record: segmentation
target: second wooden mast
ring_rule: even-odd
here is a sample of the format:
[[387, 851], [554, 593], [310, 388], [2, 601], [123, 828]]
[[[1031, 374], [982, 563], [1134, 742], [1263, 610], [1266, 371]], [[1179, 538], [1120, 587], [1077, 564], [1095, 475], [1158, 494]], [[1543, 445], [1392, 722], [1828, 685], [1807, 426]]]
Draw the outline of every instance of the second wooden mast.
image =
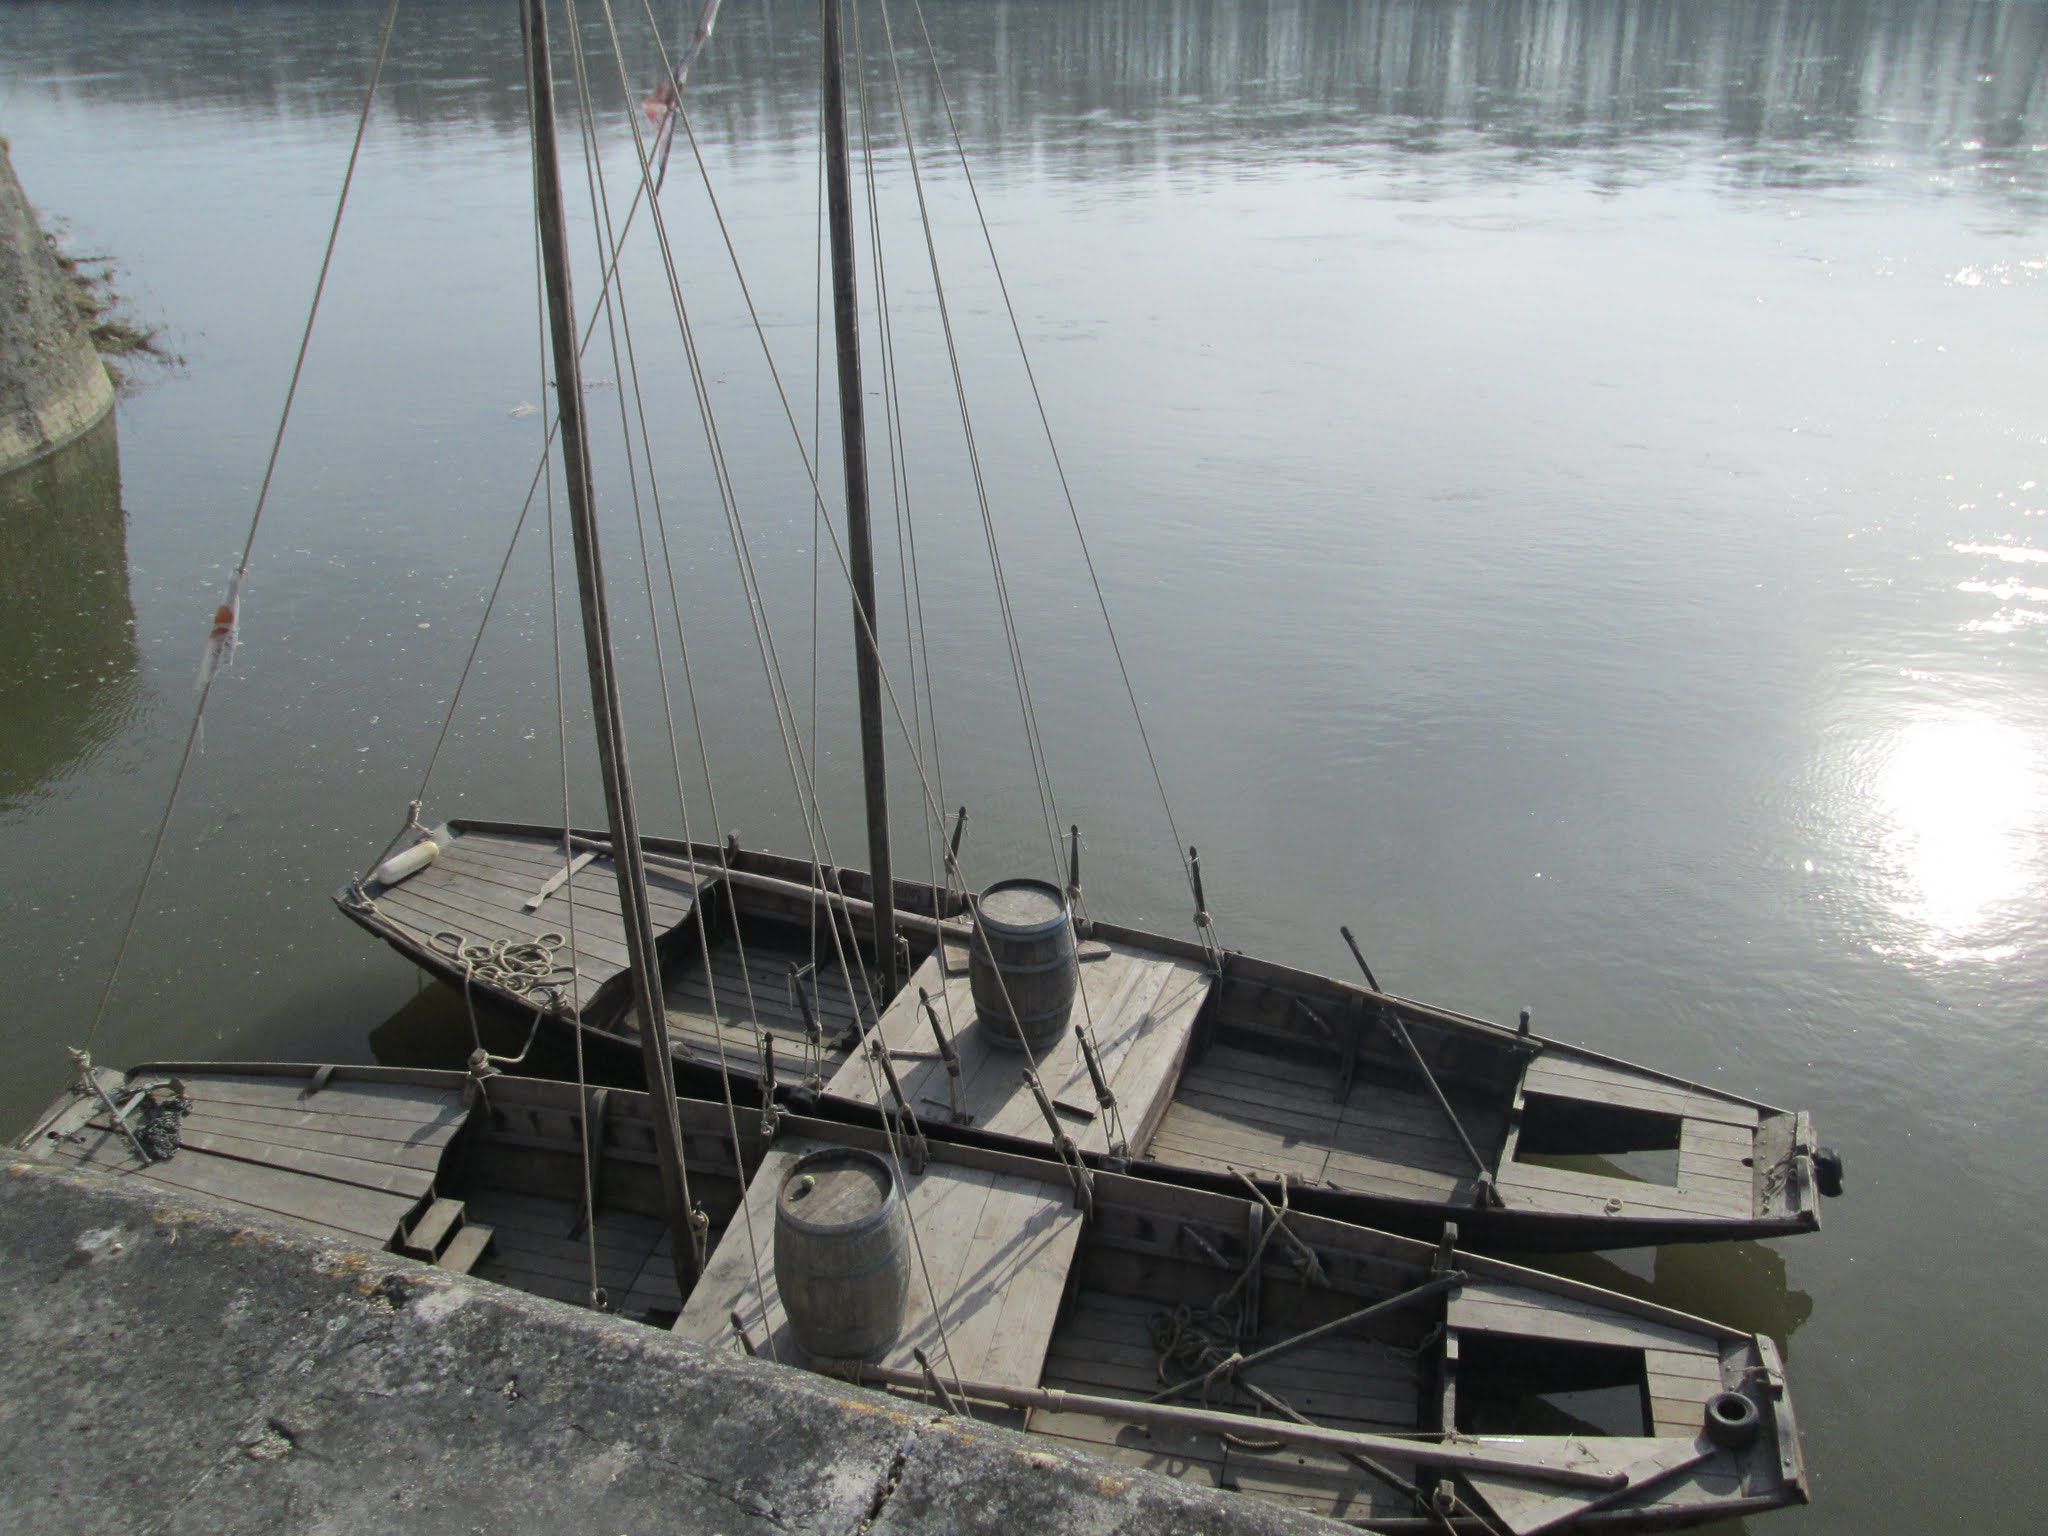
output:
[[871, 531], [870, 523], [855, 256], [852, 240], [840, 0], [821, 0], [823, 59], [823, 115], [839, 402], [846, 504], [847, 550], [853, 601], [854, 635], [874, 924], [875, 958], [887, 1001], [898, 989], [896, 932]]

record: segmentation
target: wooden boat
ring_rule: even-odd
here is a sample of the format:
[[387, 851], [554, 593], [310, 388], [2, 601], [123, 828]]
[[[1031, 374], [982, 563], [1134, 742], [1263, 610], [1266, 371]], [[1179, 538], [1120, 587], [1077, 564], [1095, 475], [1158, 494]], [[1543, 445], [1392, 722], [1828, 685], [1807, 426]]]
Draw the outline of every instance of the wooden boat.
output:
[[1390, 1236], [1245, 1196], [1190, 1189], [983, 1147], [892, 1139], [883, 1130], [783, 1115], [730, 1116], [726, 1104], [682, 1099], [679, 1114], [706, 1259], [679, 1280], [665, 1220], [654, 1108], [645, 1094], [531, 1079], [380, 1068], [170, 1063], [84, 1077], [22, 1139], [22, 1153], [208, 1196], [350, 1242], [576, 1303], [601, 1290], [618, 1313], [701, 1341], [802, 1365], [778, 1277], [776, 1199], [798, 1157], [825, 1147], [875, 1153], [901, 1177], [921, 1263], [911, 1271], [900, 1332], [879, 1358], [839, 1373], [1058, 1440], [1091, 1455], [1277, 1501], [1373, 1531], [1651, 1530], [1753, 1513], [1806, 1500], [1798, 1437], [1779, 1357], [1770, 1340], [1439, 1244]]
[[[858, 1042], [886, 1042], [910, 1114], [933, 1136], [1048, 1153], [1061, 1133], [1096, 1164], [1223, 1189], [1244, 1169], [1275, 1193], [1284, 1177], [1298, 1207], [1425, 1236], [1454, 1218], [1469, 1242], [1522, 1249], [1587, 1249], [1810, 1232], [1819, 1226], [1818, 1151], [1809, 1118], [1512, 1028], [1194, 942], [1095, 922], [1080, 947], [1076, 1027], [1033, 1063], [1056, 1109], [1058, 1132], [1039, 1113], [1012, 1041], [978, 1015], [968, 972], [971, 915], [965, 895], [897, 881], [894, 906], [915, 967], [894, 996], [874, 993], [868, 875], [741, 849], [644, 838], [670, 1047], [685, 1078], [707, 1086], [718, 1067], [758, 1083], [768, 1041], [780, 1090], [839, 1117], [901, 1106]], [[474, 1000], [585, 1031], [586, 1041], [638, 1050], [619, 909], [603, 835], [463, 819], [431, 829], [435, 861], [398, 883], [356, 882], [336, 895], [347, 916]], [[819, 928], [835, 920], [857, 977], [811, 959], [834, 951]], [[1097, 1094], [1081, 1045], [1088, 1038], [1114, 1104]], [[959, 1100], [938, 1046], [942, 1036], [958, 1056]], [[577, 953], [565, 946], [574, 904]]]

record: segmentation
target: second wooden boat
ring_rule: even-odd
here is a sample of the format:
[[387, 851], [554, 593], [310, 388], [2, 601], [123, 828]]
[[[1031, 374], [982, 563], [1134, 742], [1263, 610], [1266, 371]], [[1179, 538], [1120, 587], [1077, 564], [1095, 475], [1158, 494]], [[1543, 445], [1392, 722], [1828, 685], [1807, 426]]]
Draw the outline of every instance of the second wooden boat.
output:
[[[1073, 1025], [1045, 1048], [1021, 1053], [1006, 1021], [984, 1019], [970, 979], [971, 902], [962, 894], [896, 881], [895, 921], [909, 948], [909, 981], [888, 994], [872, 953], [869, 877], [739, 848], [643, 838], [668, 1037], [684, 1078], [706, 1088], [720, 1068], [757, 1084], [767, 1059], [782, 1095], [807, 1094], [822, 1113], [905, 1112], [934, 1136], [1047, 1152], [1062, 1135], [1095, 1162], [1222, 1188], [1242, 1169], [1276, 1192], [1283, 1177], [1302, 1208], [1425, 1235], [1454, 1218], [1471, 1242], [1525, 1249], [1592, 1249], [1814, 1231], [1829, 1165], [1807, 1116], [1603, 1056], [1541, 1035], [1185, 940], [1094, 922], [1079, 943]], [[420, 834], [437, 856], [402, 880], [354, 882], [336, 896], [348, 917], [475, 1001], [550, 1026], [581, 1027], [588, 1041], [639, 1050], [614, 871], [602, 834], [463, 819]], [[1048, 1124], [1020, 1070], [1028, 1056], [1056, 1114]]]
[[683, 1099], [679, 1114], [700, 1251], [677, 1258], [665, 1221], [653, 1107], [645, 1094], [491, 1075], [303, 1065], [173, 1063], [85, 1076], [24, 1137], [21, 1152], [202, 1195], [299, 1224], [309, 1231], [578, 1304], [590, 1302], [714, 1346], [815, 1366], [796, 1341], [776, 1201], [810, 1154], [865, 1157], [900, 1183], [910, 1244], [900, 1329], [873, 1360], [834, 1367], [855, 1379], [1057, 1440], [1093, 1456], [1280, 1502], [1373, 1531], [1655, 1530], [1760, 1512], [1807, 1498], [1798, 1438], [1781, 1362], [1770, 1340], [1516, 1266], [1283, 1208], [1261, 1197], [1194, 1190], [977, 1147], [893, 1140], [881, 1131], [789, 1116], [734, 1115], [725, 1104]]

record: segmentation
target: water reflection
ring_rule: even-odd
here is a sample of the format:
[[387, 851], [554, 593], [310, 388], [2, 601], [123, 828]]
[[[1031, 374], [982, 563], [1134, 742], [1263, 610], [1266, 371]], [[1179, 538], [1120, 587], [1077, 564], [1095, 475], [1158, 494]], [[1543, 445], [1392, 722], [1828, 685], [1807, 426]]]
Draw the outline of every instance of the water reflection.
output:
[[1767, 1336], [1783, 1346], [1813, 1314], [1812, 1296], [1791, 1286], [1785, 1259], [1775, 1247], [1756, 1242], [1683, 1245], [1621, 1254], [1546, 1255], [1526, 1261], [1560, 1275]]
[[[2036, 205], [2048, 187], [2048, 7], [1953, 0], [1787, 6], [1776, 0], [1533, 0], [1475, 8], [1406, 0], [1242, 4], [1229, 0], [1076, 0], [1056, 4], [942, 0], [925, 6], [963, 127], [984, 163], [1016, 155], [1074, 177], [1149, 177], [1182, 163], [1261, 165], [1275, 140], [1355, 166], [1374, 148], [1414, 159], [1473, 149], [1494, 153], [1502, 178], [1525, 177], [1571, 156], [1605, 184], [1629, 184], [1689, 162], [1706, 163], [1725, 186], [1843, 187], [1900, 180]], [[165, 2], [101, 8], [85, 29], [66, 5], [11, 6], [6, 25], [15, 56], [38, 59], [36, 83], [65, 102], [100, 111], [135, 101], [292, 121], [355, 113], [379, 6]], [[414, 133], [434, 136], [482, 124], [499, 133], [523, 133], [517, 48], [507, 47], [502, 6], [453, 3], [409, 10], [401, 20], [382, 112]], [[725, 144], [808, 140], [813, 124], [814, 6], [789, 0], [729, 10], [690, 90], [699, 128]], [[657, 70], [645, 25], [625, 26], [630, 75], [645, 83]], [[913, 114], [935, 127], [939, 109], [928, 82], [910, 81]], [[593, 7], [587, 43], [600, 56], [609, 51]]]
[[0, 715], [9, 727], [0, 737], [0, 816], [17, 811], [77, 773], [115, 739], [136, 709], [138, 656], [129, 583], [116, 428], [112, 415], [82, 439], [0, 480]]

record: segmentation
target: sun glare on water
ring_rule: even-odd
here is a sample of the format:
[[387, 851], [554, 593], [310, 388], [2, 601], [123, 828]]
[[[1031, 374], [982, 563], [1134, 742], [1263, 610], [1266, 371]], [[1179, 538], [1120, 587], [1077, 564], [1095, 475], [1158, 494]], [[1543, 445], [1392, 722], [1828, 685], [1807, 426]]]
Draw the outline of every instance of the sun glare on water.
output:
[[1918, 934], [1917, 947], [1939, 960], [2000, 958], [2005, 948], [1999, 940], [2015, 909], [2043, 886], [2044, 820], [2048, 820], [2048, 747], [2019, 726], [1986, 714], [1958, 713], [1920, 717], [1901, 727], [1877, 752], [1869, 789], [1891, 887], [1887, 905]]

